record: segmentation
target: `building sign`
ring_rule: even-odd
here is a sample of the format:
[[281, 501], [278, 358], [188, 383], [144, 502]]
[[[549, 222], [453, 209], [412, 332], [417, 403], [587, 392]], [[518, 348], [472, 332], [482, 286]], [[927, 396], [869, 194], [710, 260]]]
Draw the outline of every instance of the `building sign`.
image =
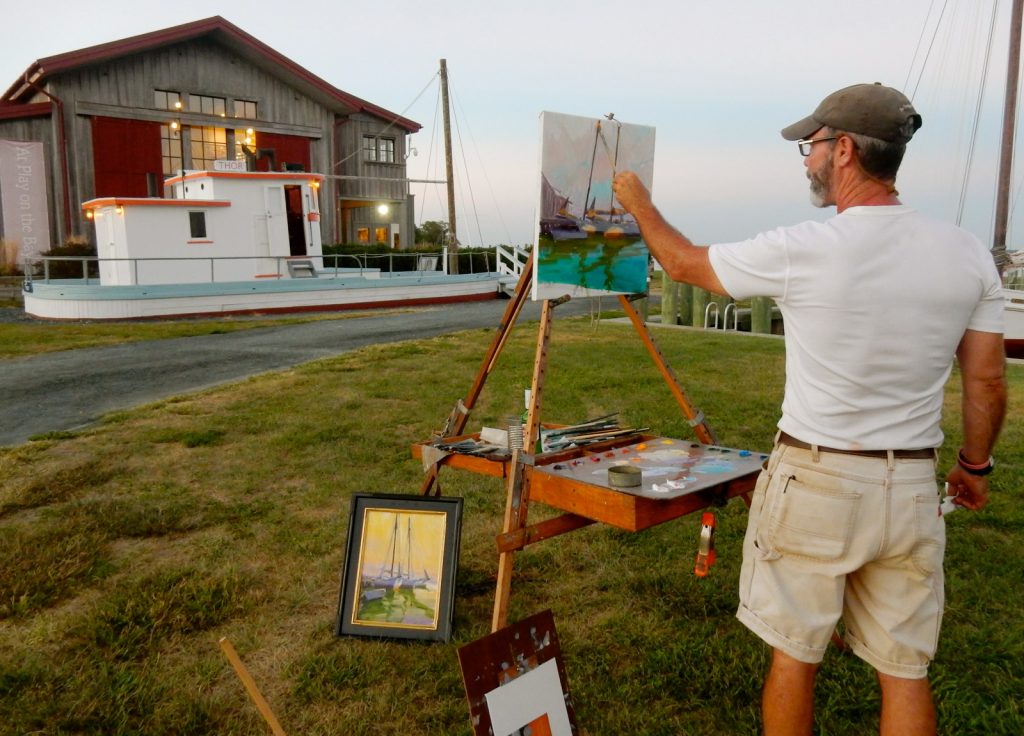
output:
[[50, 240], [43, 143], [0, 140], [0, 219], [0, 238], [17, 246], [20, 260], [33, 258], [50, 249]]
[[247, 172], [247, 165], [245, 160], [213, 160], [213, 170], [223, 172]]

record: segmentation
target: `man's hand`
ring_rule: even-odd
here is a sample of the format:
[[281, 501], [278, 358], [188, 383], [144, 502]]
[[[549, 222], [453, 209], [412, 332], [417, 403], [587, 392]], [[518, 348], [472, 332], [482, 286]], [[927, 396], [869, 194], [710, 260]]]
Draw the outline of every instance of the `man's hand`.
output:
[[988, 503], [988, 477], [972, 475], [958, 465], [954, 465], [947, 475], [948, 495], [956, 497], [955, 504], [971, 510], [980, 510]]
[[617, 174], [614, 178], [612, 184], [613, 191], [617, 200], [627, 211], [636, 216], [637, 210], [651, 204], [650, 193], [634, 172], [626, 171]]

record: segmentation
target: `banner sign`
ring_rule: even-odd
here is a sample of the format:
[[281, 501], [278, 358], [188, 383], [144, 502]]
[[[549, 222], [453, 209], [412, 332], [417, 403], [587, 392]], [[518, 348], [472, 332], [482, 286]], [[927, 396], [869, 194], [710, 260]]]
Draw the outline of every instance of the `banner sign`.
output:
[[13, 243], [18, 247], [20, 260], [33, 258], [50, 249], [50, 240], [46, 186], [46, 174], [43, 143], [5, 140], [0, 140], [0, 235], [7, 243]]

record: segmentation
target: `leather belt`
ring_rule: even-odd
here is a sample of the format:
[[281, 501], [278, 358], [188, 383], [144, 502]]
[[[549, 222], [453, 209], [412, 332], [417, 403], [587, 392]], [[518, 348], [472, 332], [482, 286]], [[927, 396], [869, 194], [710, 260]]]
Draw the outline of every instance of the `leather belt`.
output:
[[[852, 450], [832, 448], [823, 446], [816, 446], [819, 452], [833, 453], [876, 458], [887, 458], [889, 451], [885, 450]], [[936, 455], [935, 449], [928, 448], [911, 450], [892, 450], [893, 457], [899, 459], [934, 459]], [[811, 450], [813, 445], [797, 439], [780, 430], [777, 443], [800, 449]]]

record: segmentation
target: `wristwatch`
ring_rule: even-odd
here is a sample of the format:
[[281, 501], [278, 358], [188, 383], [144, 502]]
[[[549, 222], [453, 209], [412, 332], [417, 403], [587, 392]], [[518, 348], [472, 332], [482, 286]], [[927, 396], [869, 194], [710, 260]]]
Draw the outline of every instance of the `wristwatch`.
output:
[[969, 474], [976, 476], [986, 476], [992, 472], [995, 466], [994, 458], [990, 456], [986, 462], [981, 464], [971, 463], [966, 460], [963, 453], [962, 447], [957, 454], [957, 461], [961, 468]]

